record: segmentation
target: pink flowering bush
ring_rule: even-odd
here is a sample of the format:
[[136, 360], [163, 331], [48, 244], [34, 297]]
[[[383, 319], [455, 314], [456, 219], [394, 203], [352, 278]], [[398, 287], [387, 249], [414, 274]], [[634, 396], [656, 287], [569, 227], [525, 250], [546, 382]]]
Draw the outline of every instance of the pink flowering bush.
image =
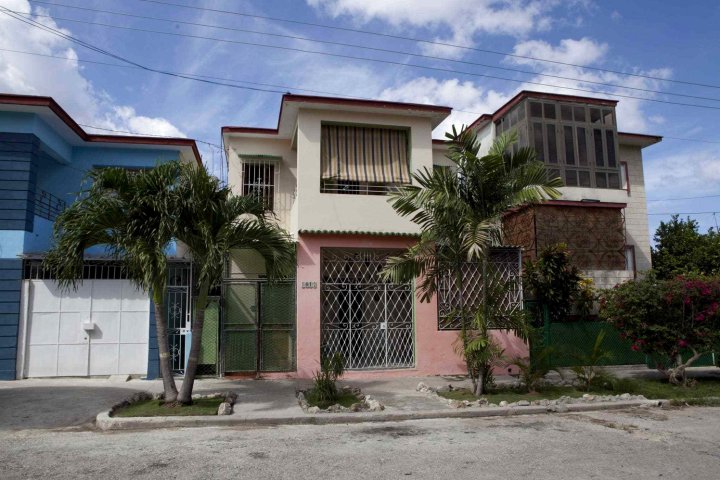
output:
[[[672, 383], [687, 384], [685, 370], [702, 355], [720, 348], [720, 277], [688, 276], [678, 276], [671, 280], [659, 280], [651, 273], [642, 279], [622, 284], [606, 292], [601, 299], [601, 316], [616, 327], [623, 337], [631, 341], [633, 350], [643, 352], [655, 358], [668, 359], [658, 362], [657, 368], [666, 373]], [[683, 361], [682, 354], [691, 354], [687, 361]]]

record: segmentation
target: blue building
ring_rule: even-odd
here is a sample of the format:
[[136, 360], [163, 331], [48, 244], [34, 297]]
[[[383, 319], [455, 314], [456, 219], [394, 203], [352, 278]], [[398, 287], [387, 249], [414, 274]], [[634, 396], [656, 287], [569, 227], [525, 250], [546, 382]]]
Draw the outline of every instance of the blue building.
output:
[[102, 258], [102, 250], [89, 250], [83, 283], [76, 292], [60, 292], [40, 266], [40, 260], [51, 245], [53, 221], [66, 206], [74, 201], [88, 170], [100, 166], [147, 168], [162, 162], [174, 160], [202, 162], [195, 141], [190, 139], [87, 134], [52, 98], [0, 94], [0, 380], [40, 376], [77, 376], [118, 374], [151, 375], [157, 354], [153, 347], [154, 327], [149, 297], [123, 278], [121, 269]]

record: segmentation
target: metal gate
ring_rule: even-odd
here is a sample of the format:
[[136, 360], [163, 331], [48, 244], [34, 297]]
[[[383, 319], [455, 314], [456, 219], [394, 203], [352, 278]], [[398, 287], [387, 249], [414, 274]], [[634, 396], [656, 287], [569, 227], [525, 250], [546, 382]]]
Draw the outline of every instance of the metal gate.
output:
[[222, 369], [223, 373], [246, 372], [278, 372], [295, 370], [295, 281], [269, 282], [258, 280], [227, 281], [223, 285], [222, 334]]
[[347, 369], [402, 368], [414, 366], [414, 342], [413, 297], [411, 284], [395, 284], [382, 281], [380, 274], [388, 257], [400, 254], [403, 250], [373, 249], [354, 249], [322, 248], [321, 256], [321, 355], [326, 356], [339, 352], [344, 356]]
[[168, 269], [168, 280], [166, 289], [165, 302], [167, 321], [168, 342], [171, 355], [171, 364], [173, 373], [184, 374], [190, 347], [191, 300], [192, 272], [191, 264], [185, 263], [170, 263]]

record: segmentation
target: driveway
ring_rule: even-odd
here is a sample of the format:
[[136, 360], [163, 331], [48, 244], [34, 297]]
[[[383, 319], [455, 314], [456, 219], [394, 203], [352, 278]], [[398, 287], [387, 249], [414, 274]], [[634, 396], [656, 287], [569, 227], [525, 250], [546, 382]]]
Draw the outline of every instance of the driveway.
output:
[[494, 418], [424, 420], [392, 423], [314, 426], [286, 426], [271, 428], [201, 428], [102, 433], [95, 431], [57, 431], [41, 430], [7, 431], [0, 434], [0, 462], [3, 479], [38, 478], [163, 478], [194, 479], [198, 478], [347, 479], [405, 478], [562, 480], [567, 479], [699, 480], [720, 478], [720, 408], [688, 408], [676, 410], [642, 409], [623, 411]]

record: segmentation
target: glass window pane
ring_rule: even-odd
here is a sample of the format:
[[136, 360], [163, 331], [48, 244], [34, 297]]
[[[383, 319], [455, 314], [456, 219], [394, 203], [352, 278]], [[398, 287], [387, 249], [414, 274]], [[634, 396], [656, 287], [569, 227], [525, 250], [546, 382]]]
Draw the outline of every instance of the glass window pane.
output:
[[621, 162], [620, 166], [620, 170], [621, 188], [627, 190], [628, 186], [627, 178], [628, 176], [627, 168], [627, 164], [623, 162]]
[[572, 107], [569, 105], [562, 105], [560, 106], [561, 112], [561, 119], [564, 121], [571, 121], [573, 120], [572, 113]]
[[585, 122], [586, 120], [586, 111], [584, 106], [576, 106], [573, 108], [574, 112], [574, 120], [577, 122]]
[[518, 109], [516, 108], [512, 110], [509, 116], [509, 125], [510, 127], [514, 126], [517, 122], [517, 113]]
[[576, 186], [578, 185], [577, 176], [577, 171], [575, 170], [567, 169], [565, 172], [565, 182], [566, 186]]
[[603, 110], [604, 124], [608, 126], [612, 126], [613, 124], [613, 117], [612, 110]]
[[596, 188], [607, 188], [607, 182], [606, 173], [602, 172], [596, 172], [595, 176], [596, 178]]
[[525, 119], [525, 109], [526, 107], [524, 102], [517, 107], [518, 111], [518, 120], [519, 122]]
[[548, 179], [552, 179], [559, 178], [562, 180], [562, 178], [560, 174], [560, 170], [555, 168], [552, 168], [547, 170], [548, 174]]
[[588, 165], [587, 141], [586, 136], [586, 129], [583, 127], [577, 127], [578, 154], [578, 165]]
[[558, 163], [557, 147], [556, 134], [556, 130], [555, 125], [551, 124], [547, 124], [546, 127], [547, 136], [548, 154], [548, 161], [553, 164]]
[[616, 167], [616, 156], [615, 151], [614, 132], [611, 130], [606, 130], [606, 141], [607, 149], [608, 167]]
[[590, 108], [590, 119], [591, 123], [598, 124], [596, 123], [601, 123], [601, 113], [600, 109], [596, 108]]
[[575, 165], [575, 144], [573, 134], [573, 128], [569, 126], [566, 126], [562, 128], [564, 132], [565, 154], [565, 163], [569, 165]]
[[621, 187], [620, 184], [620, 178], [618, 173], [608, 173], [608, 187], [611, 188], [619, 189]]
[[543, 104], [544, 112], [544, 118], [549, 119], [555, 119], [556, 117], [556, 108], [555, 104], [548, 103], [544, 103], [546, 104]]
[[530, 113], [531, 117], [537, 118], [541, 118], [542, 116], [542, 104], [538, 102], [530, 102]]
[[544, 142], [542, 128], [542, 123], [533, 123], [533, 133], [534, 143], [533, 145], [536, 150], [538, 160], [544, 162]]
[[602, 137], [602, 131], [596, 128], [593, 133], [594, 133], [594, 142], [595, 160], [595, 164], [601, 167], [605, 165], [604, 160], [603, 146]]
[[579, 186], [582, 187], [591, 187], [591, 179], [590, 172], [588, 171], [580, 171], [578, 172], [579, 176]]
[[526, 128], [518, 128], [518, 147], [526, 147], [530, 145], [528, 145], [527, 132]]

